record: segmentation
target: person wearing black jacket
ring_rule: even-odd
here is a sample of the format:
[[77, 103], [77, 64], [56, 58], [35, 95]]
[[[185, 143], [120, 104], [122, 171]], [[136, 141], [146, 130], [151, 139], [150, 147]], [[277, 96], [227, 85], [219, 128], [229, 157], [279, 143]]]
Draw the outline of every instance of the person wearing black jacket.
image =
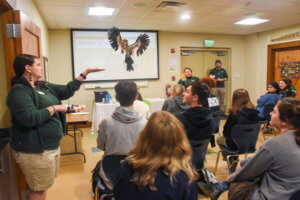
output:
[[[242, 125], [253, 124], [258, 123], [258, 113], [259, 113], [255, 108], [254, 104], [250, 101], [249, 95], [247, 90], [243, 89], [238, 89], [234, 91], [232, 101], [232, 105], [229, 109], [229, 115], [223, 129], [223, 136], [218, 137], [217, 139], [217, 143], [219, 146], [222, 145], [226, 146], [230, 149], [236, 151], [237, 147], [234, 143], [231, 137], [231, 132], [232, 128], [236, 125]], [[234, 172], [236, 167], [237, 162], [233, 162], [234, 160], [238, 161], [238, 156], [231, 158], [234, 159], [229, 161], [236, 164], [232, 165], [231, 165], [230, 169], [233, 173]], [[226, 160], [226, 153], [222, 151], [223, 159], [224, 160]]]
[[[199, 160], [197, 161], [194, 159], [201, 156], [195, 154], [195, 149], [201, 145], [202, 145], [204, 140], [209, 140], [214, 131], [214, 120], [210, 109], [203, 106], [205, 104], [207, 104], [207, 99], [209, 95], [210, 91], [209, 87], [204, 83], [198, 82], [194, 82], [189, 86], [184, 94], [183, 103], [184, 103], [190, 106], [190, 108], [181, 114], [177, 115], [177, 118], [182, 122], [192, 148], [193, 152], [193, 163], [195, 166], [195, 162], [199, 163]], [[200, 163], [200, 167], [202, 167], [205, 156], [202, 156]]]

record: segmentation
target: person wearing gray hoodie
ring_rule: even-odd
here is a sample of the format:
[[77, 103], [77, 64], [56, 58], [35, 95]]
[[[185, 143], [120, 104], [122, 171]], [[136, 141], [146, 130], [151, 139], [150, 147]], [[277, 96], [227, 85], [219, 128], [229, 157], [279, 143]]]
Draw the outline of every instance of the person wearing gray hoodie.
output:
[[175, 115], [181, 114], [182, 113], [188, 109], [189, 107], [188, 105], [183, 103], [183, 93], [185, 90], [184, 86], [180, 84], [179, 84], [172, 86], [172, 98], [165, 100], [165, 101], [162, 107], [162, 110], [167, 111]]
[[140, 116], [138, 111], [134, 110], [133, 107], [134, 100], [137, 99], [137, 87], [135, 83], [131, 81], [121, 81], [115, 86], [116, 98], [119, 102], [121, 106], [117, 107], [114, 112], [111, 116], [103, 120], [100, 124], [98, 132], [97, 144], [99, 149], [105, 151], [105, 155], [116, 154], [127, 154], [130, 148], [132, 148], [139, 135], [140, 132], [144, 127], [146, 123], [146, 119]]

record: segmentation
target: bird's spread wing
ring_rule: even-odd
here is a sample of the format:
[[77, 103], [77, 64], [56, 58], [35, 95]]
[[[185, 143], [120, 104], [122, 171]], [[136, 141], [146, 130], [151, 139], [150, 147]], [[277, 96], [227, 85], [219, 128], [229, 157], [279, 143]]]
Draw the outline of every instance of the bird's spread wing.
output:
[[122, 40], [119, 29], [117, 27], [113, 27], [108, 30], [108, 38], [111, 45], [114, 50], [117, 51], [119, 46], [120, 46], [121, 49], [122, 47]]
[[137, 56], [141, 55], [147, 48], [150, 42], [149, 37], [147, 34], [140, 34], [135, 43], [131, 45], [130, 46], [130, 52], [133, 52], [133, 50], [137, 49]]

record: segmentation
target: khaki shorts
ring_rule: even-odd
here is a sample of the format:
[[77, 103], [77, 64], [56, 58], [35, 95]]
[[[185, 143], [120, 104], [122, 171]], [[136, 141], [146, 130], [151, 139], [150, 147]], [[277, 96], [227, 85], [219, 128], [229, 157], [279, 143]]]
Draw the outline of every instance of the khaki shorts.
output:
[[42, 153], [27, 153], [14, 151], [14, 156], [16, 161], [19, 165], [25, 177], [26, 182], [29, 188], [34, 191], [41, 191], [49, 189], [53, 185], [55, 176], [57, 176], [60, 162], [60, 148], [53, 150], [46, 150]]

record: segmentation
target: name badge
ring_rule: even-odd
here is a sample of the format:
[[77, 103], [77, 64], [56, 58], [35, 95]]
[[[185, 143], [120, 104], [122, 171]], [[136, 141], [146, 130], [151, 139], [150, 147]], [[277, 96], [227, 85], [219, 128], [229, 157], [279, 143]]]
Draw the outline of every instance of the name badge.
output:
[[38, 91], [36, 92], [42, 95], [45, 95], [45, 93], [41, 91]]

